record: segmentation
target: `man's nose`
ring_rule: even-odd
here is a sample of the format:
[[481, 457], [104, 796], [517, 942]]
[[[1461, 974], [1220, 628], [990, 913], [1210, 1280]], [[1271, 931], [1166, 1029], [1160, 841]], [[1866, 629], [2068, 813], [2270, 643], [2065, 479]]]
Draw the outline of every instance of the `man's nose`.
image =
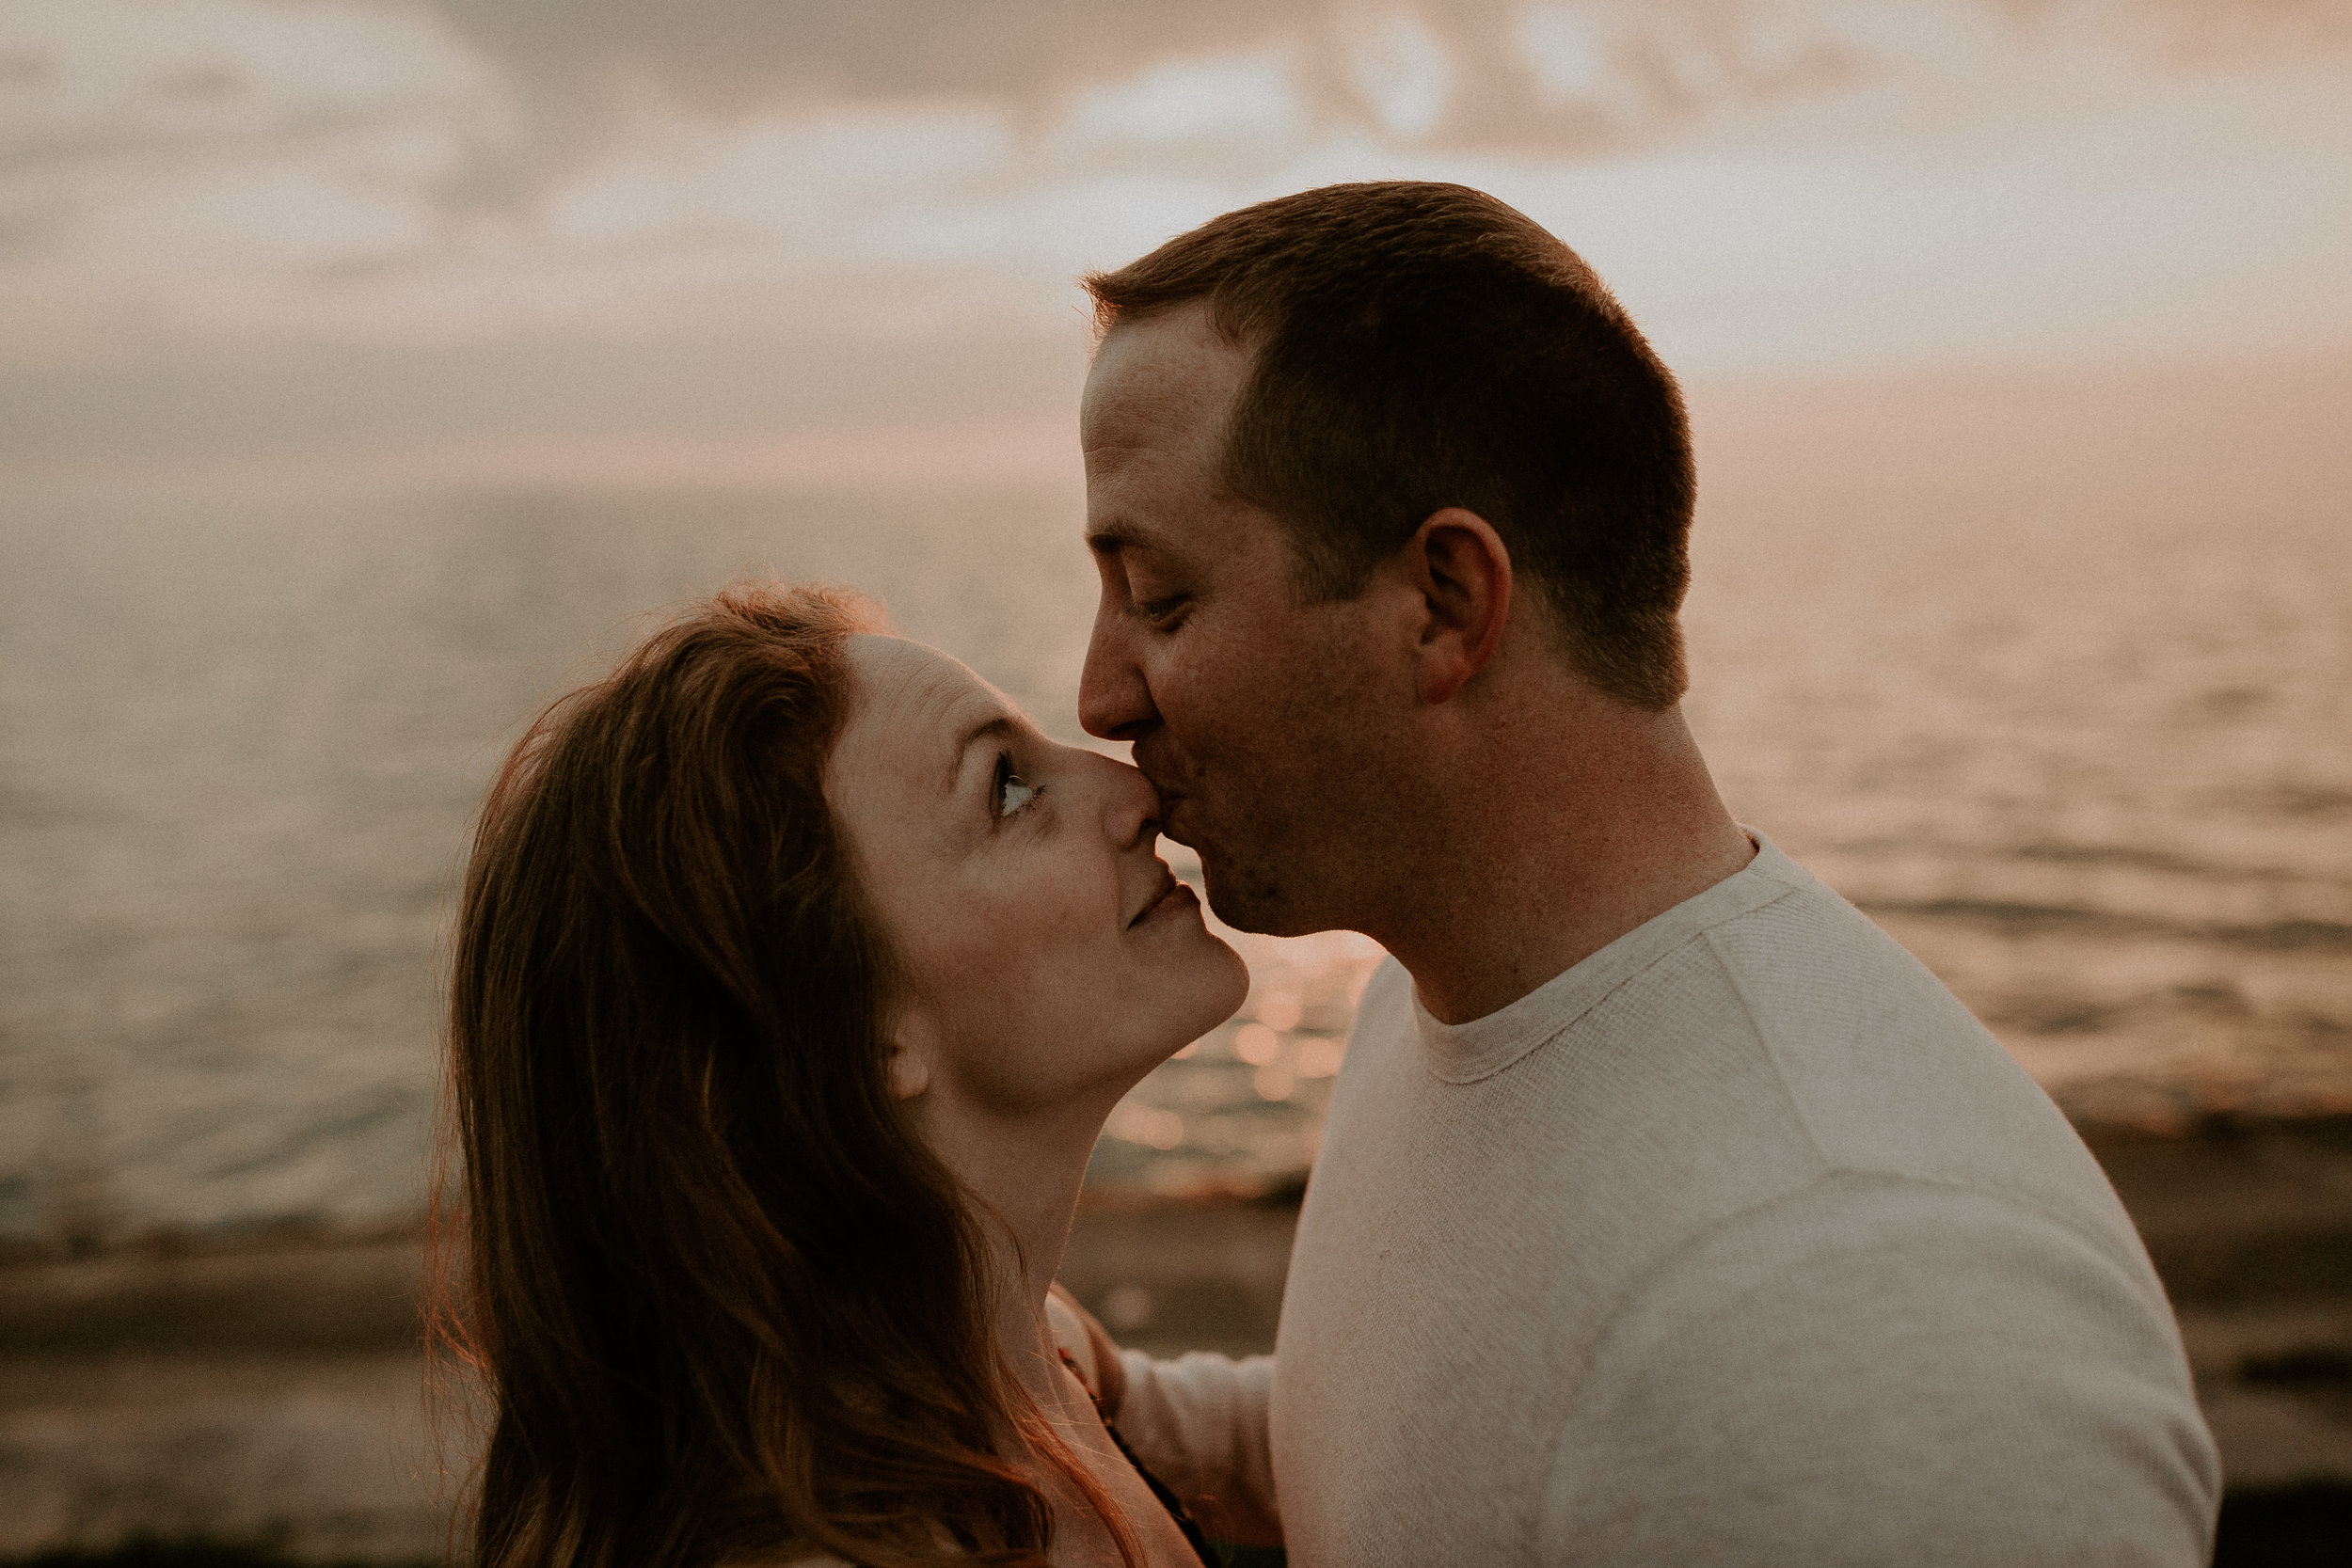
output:
[[1104, 739], [1133, 741], [1141, 738], [1156, 725], [1158, 718], [1146, 677], [1114, 616], [1098, 610], [1082, 673], [1078, 715], [1087, 732]]

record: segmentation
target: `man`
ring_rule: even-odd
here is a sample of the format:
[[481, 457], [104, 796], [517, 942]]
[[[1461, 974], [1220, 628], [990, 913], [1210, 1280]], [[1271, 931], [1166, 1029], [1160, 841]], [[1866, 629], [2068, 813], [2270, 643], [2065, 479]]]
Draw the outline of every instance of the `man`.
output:
[[1104, 331], [1083, 401], [1089, 535], [1103, 588], [1081, 693], [1087, 729], [1123, 741], [1164, 795], [1166, 832], [1200, 851], [1215, 910], [1244, 930], [1361, 930], [1394, 956], [1368, 987], [1302, 1212], [1274, 1362], [1125, 1357], [1120, 1423], [1143, 1457], [1230, 1539], [1282, 1539], [1296, 1568], [1409, 1564], [2202, 1564], [2209, 1552], [2218, 1478], [2166, 1300], [2125, 1214], [2056, 1107], [1916, 960], [1724, 809], [1676, 706], [1685, 684], [1678, 623], [1694, 480], [1676, 384], [1597, 277], [1550, 234], [1492, 198], [1454, 185], [1383, 182], [1316, 190], [1230, 214], [1089, 284]]

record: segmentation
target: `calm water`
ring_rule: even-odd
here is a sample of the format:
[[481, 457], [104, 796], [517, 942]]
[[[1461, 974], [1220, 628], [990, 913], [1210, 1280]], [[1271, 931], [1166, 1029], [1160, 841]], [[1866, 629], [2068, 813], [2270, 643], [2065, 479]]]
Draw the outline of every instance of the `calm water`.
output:
[[[310, 481], [290, 490], [14, 491], [0, 517], [8, 568], [0, 578], [0, 1240], [305, 1220], [364, 1225], [414, 1212], [429, 1165], [440, 942], [469, 814], [490, 770], [539, 703], [596, 672], [644, 626], [643, 612], [758, 569], [855, 582], [885, 598], [903, 630], [959, 653], [1068, 738], [1092, 588], [1068, 489], [930, 493], [379, 492]], [[1734, 808], [1867, 907], [1940, 971], [2074, 1111], [2163, 1123], [2212, 1108], [2352, 1108], [2352, 526], [2332, 500], [2175, 496], [2111, 502], [2034, 488], [1805, 490], [1768, 487], [1709, 495], [1691, 615], [1698, 688], [1691, 711]], [[1115, 1117], [1095, 1170], [1102, 1184], [1259, 1189], [1305, 1170], [1357, 990], [1377, 954], [1358, 938], [1246, 942], [1257, 982], [1246, 1014], [1154, 1075]]]

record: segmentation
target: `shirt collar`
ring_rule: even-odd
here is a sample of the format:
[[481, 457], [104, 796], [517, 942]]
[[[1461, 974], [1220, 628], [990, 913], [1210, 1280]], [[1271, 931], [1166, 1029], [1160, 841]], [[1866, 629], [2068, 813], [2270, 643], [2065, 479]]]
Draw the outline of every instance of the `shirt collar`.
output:
[[1618, 987], [1709, 927], [1749, 912], [1813, 882], [1813, 879], [1758, 832], [1743, 828], [1758, 851], [1746, 867], [1623, 935], [1520, 998], [1487, 1015], [1456, 1025], [1440, 1022], [1425, 1009], [1415, 989], [1410, 1001], [1427, 1070], [1444, 1083], [1470, 1084], [1500, 1072], [1573, 1026]]

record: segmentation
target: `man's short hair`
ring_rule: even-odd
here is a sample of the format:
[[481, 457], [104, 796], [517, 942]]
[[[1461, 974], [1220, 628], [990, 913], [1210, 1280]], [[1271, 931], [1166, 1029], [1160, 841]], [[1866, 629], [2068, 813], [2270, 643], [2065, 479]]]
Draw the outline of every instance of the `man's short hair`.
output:
[[1397, 182], [1325, 186], [1225, 214], [1117, 271], [1086, 277], [1101, 331], [1204, 299], [1216, 330], [1255, 354], [1227, 429], [1222, 481], [1236, 497], [1273, 512], [1290, 531], [1309, 599], [1350, 598], [1434, 511], [1459, 505], [1487, 519], [1505, 542], [1521, 580], [1538, 588], [1565, 637], [1567, 657], [1604, 693], [1645, 709], [1670, 706], [1687, 687], [1677, 611], [1686, 589], [1694, 480], [1687, 419], [1675, 380], [1594, 272], [1559, 239], [1502, 201], [1457, 184]]

